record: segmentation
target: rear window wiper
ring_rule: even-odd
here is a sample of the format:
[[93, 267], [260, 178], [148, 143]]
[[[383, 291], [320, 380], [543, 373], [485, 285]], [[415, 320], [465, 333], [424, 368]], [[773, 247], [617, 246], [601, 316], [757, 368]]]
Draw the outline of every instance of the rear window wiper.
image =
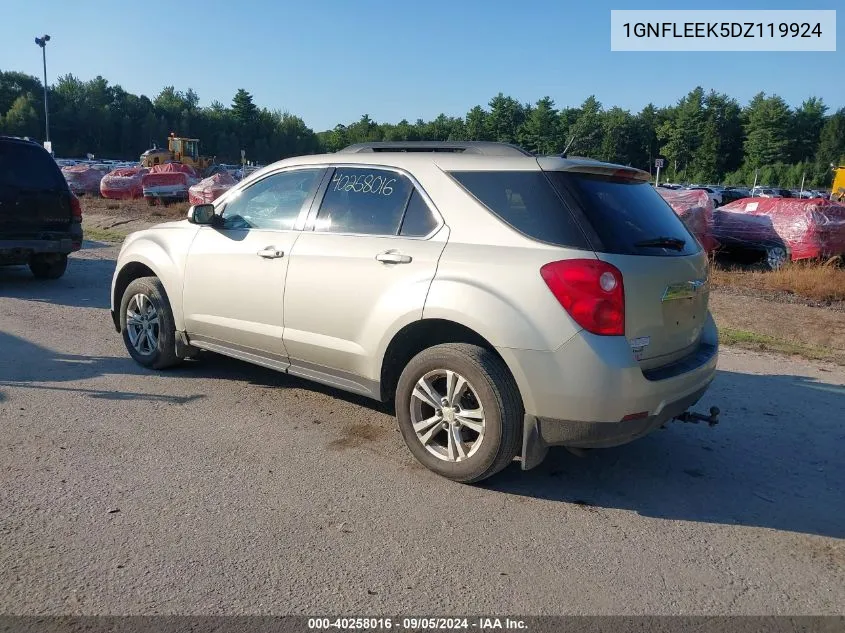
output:
[[679, 238], [665, 237], [657, 237], [651, 239], [643, 240], [635, 243], [634, 247], [658, 247], [667, 248], [679, 251], [682, 251], [687, 241]]

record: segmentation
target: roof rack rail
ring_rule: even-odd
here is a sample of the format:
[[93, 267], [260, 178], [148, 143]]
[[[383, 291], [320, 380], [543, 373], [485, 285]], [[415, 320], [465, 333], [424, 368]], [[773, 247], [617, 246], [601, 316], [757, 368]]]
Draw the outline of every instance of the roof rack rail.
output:
[[493, 156], [534, 156], [530, 152], [514, 144], [483, 141], [386, 141], [351, 144], [336, 153], [396, 152], [434, 152], [471, 154]]

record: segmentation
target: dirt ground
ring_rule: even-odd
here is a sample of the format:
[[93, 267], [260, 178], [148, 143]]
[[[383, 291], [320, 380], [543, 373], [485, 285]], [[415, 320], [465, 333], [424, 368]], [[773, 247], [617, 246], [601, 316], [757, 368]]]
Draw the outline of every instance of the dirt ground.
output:
[[764, 298], [725, 292], [717, 289], [711, 292], [710, 306], [718, 327], [751, 332], [783, 341], [831, 352], [832, 360], [845, 365], [845, 312], [838, 310], [794, 303], [772, 301]]
[[[709, 620], [687, 630], [799, 630], [798, 615], [845, 614], [845, 455], [842, 451], [845, 367], [733, 348], [721, 350], [716, 379], [695, 410], [718, 406], [723, 412], [718, 426], [674, 423], [628, 445], [576, 455], [555, 447], [540, 467], [524, 472], [516, 463], [480, 486], [457, 485], [422, 468], [405, 447], [389, 407], [285, 374], [208, 353], [163, 373], [143, 368], [131, 359], [109, 316], [109, 286], [119, 247], [87, 241], [59, 281], [36, 281], [24, 266], [0, 270], [0, 614], [53, 615], [396, 615], [766, 615], [779, 617], [730, 627]], [[149, 624], [148, 630], [271, 630], [256, 617], [241, 627], [218, 619], [204, 626]], [[143, 630], [146, 621], [122, 618], [109, 631]], [[0, 617], [0, 631], [46, 631], [50, 625], [4, 625]], [[623, 630], [615, 621], [596, 619], [587, 630]], [[668, 619], [636, 630], [685, 630]], [[106, 630], [94, 619], [64, 630]], [[841, 620], [826, 629], [841, 631]]]

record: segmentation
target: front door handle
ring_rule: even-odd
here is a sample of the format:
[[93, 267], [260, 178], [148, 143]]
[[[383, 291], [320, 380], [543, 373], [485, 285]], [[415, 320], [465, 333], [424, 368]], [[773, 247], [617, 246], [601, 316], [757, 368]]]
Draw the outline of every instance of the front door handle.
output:
[[276, 258], [280, 258], [284, 256], [284, 252], [278, 249], [274, 246], [268, 246], [261, 250], [257, 251], [257, 255], [264, 258], [271, 259]]
[[394, 250], [390, 250], [376, 255], [376, 260], [385, 263], [399, 264], [400, 263], [409, 263], [412, 261], [412, 257], [407, 255], [402, 254]]

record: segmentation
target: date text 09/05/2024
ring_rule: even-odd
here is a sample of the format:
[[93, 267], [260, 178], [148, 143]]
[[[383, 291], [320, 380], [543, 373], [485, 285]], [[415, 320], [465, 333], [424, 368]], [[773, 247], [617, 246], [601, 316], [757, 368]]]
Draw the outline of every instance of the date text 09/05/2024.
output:
[[362, 617], [358, 618], [309, 618], [307, 625], [309, 630], [376, 630], [380, 629], [441, 630], [475, 630], [482, 631], [505, 630], [527, 630], [527, 625], [524, 620], [508, 618], [488, 617], [471, 618], [459, 617], [452, 618], [446, 617], [413, 617], [391, 618], [375, 618]]
[[622, 25], [625, 30], [625, 37], [650, 38], [769, 38], [783, 37], [820, 38], [822, 34], [821, 23], [804, 23], [720, 22], [686, 22], [681, 24], [674, 22], [627, 22]]

